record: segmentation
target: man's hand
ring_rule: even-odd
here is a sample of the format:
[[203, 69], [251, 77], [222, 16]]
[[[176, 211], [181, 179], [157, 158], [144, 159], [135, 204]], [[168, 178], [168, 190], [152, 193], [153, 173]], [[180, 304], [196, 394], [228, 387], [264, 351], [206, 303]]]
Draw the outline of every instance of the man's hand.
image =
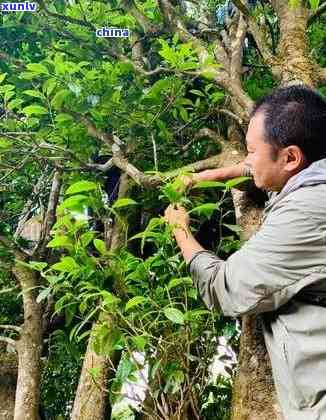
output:
[[190, 219], [188, 214], [185, 208], [178, 204], [176, 206], [172, 204], [170, 204], [165, 211], [164, 217], [165, 221], [171, 225], [173, 227], [178, 229], [179, 228], [185, 230], [189, 229], [188, 228], [190, 223]]
[[176, 205], [177, 209], [172, 203], [165, 211], [164, 219], [168, 223], [174, 227], [173, 233], [175, 237], [177, 243], [180, 248], [184, 258], [187, 263], [191, 260], [195, 253], [199, 251], [203, 251], [204, 249], [196, 240], [192, 234], [189, 228], [190, 219], [188, 214], [186, 210], [180, 205]]

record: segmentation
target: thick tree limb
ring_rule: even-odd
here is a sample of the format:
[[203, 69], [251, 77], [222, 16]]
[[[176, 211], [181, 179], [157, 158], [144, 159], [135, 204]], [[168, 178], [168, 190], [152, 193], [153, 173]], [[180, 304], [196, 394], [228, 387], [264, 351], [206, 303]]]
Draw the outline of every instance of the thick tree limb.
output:
[[262, 32], [250, 12], [249, 8], [240, 0], [234, 0], [234, 4], [238, 9], [245, 17], [245, 18], [248, 23], [248, 28], [254, 39], [256, 43], [258, 49], [266, 64], [273, 66], [276, 62], [276, 57], [272, 53], [265, 41], [262, 35]]
[[243, 46], [246, 35], [247, 27], [245, 20], [241, 13], [238, 18], [238, 23], [231, 37], [231, 48], [230, 71], [232, 79], [236, 78], [241, 84], [242, 65], [243, 53]]
[[3, 342], [15, 348], [16, 348], [16, 346], [17, 342], [14, 340], [10, 338], [4, 336], [0, 336], [0, 342]]
[[56, 210], [59, 198], [61, 186], [61, 179], [62, 171], [56, 168], [53, 176], [51, 190], [48, 202], [48, 205], [43, 226], [40, 244], [41, 244], [40, 254], [43, 255], [45, 254], [46, 246], [50, 238], [50, 233], [51, 229], [55, 222], [56, 218]]
[[4, 246], [7, 250], [8, 250], [17, 258], [23, 259], [27, 257], [29, 255], [28, 254], [18, 247], [18, 245], [11, 240], [6, 237], [5, 237], [2, 235], [0, 235], [0, 245]]
[[89, 117], [83, 115], [67, 109], [64, 109], [65, 112], [70, 114], [71, 115], [77, 120], [81, 122], [86, 128], [89, 135], [92, 137], [96, 138], [105, 143], [111, 148], [114, 144], [119, 150], [123, 143], [116, 135], [108, 133], [105, 132], [100, 129], [96, 128], [96, 127], [92, 122]]
[[242, 127], [244, 123], [248, 122], [246, 120], [245, 122], [242, 118], [231, 111], [227, 109], [223, 108], [216, 108], [215, 111], [218, 114], [223, 114], [231, 118], [238, 123], [240, 127]]
[[38, 180], [36, 184], [34, 185], [31, 197], [29, 198], [25, 204], [18, 222], [16, 230], [14, 234], [14, 238], [17, 239], [20, 235], [23, 229], [25, 224], [29, 217], [35, 203], [35, 200], [44, 186], [44, 182], [47, 175], [47, 168], [45, 168], [45, 169], [41, 176]]
[[22, 329], [22, 328], [17, 326], [11, 325], [0, 325], [0, 329], [11, 330], [15, 331], [19, 333], [21, 333]]
[[18, 355], [18, 373], [14, 419], [17, 420], [34, 420], [38, 418], [38, 406], [39, 406], [41, 366], [40, 360], [42, 345], [42, 326], [41, 305], [36, 302], [35, 289], [39, 284], [39, 280], [37, 274], [33, 271], [19, 263], [18, 257], [12, 271], [21, 287], [23, 300], [24, 314], [24, 322], [20, 336], [16, 343]]
[[162, 183], [162, 179], [158, 176], [154, 175], [154, 176], [144, 174], [143, 172], [139, 170], [132, 164], [120, 153], [115, 153], [112, 158], [112, 163], [119, 168], [131, 177], [137, 184], [142, 186], [146, 188], [152, 188], [157, 186]]
[[[109, 356], [98, 354], [94, 351], [94, 340], [99, 327], [104, 323], [109, 326], [114, 330], [114, 320], [109, 313], [102, 311], [97, 322], [94, 322], [89, 339], [87, 349], [84, 357], [82, 369], [76, 393], [70, 420], [101, 420], [105, 417], [110, 417], [110, 413], [104, 413], [108, 411], [107, 383], [115, 375], [115, 371], [120, 359], [121, 354], [118, 350]], [[125, 227], [121, 221], [115, 220], [110, 237], [105, 239], [110, 250], [114, 252], [125, 244], [125, 234], [124, 229]], [[126, 197], [129, 186], [128, 178], [124, 173], [120, 180], [118, 198]], [[96, 381], [91, 375], [90, 369], [97, 369]]]

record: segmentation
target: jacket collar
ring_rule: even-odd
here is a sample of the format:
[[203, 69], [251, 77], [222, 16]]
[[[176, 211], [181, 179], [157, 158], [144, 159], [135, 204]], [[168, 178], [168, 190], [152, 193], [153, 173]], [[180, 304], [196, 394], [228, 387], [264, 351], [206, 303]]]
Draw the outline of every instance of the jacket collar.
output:
[[290, 178], [284, 186], [280, 192], [272, 194], [270, 200], [266, 203], [265, 208], [266, 212], [270, 210], [272, 206], [273, 206], [282, 199], [290, 193], [302, 187], [315, 185], [319, 184], [326, 183], [326, 158], [319, 160], [314, 162], [306, 168]]

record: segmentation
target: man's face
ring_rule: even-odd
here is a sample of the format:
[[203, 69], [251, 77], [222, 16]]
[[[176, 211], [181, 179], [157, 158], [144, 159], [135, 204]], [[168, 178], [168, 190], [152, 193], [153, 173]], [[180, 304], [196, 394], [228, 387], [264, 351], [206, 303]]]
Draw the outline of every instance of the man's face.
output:
[[248, 155], [245, 160], [246, 164], [250, 167], [256, 187], [271, 191], [280, 191], [291, 176], [296, 172], [295, 167], [295, 162], [289, 163], [289, 159], [291, 162], [291, 151], [293, 150], [293, 146], [288, 148], [280, 148], [277, 152], [276, 156], [272, 146], [268, 143], [264, 142], [264, 112], [258, 112], [250, 121], [246, 137]]

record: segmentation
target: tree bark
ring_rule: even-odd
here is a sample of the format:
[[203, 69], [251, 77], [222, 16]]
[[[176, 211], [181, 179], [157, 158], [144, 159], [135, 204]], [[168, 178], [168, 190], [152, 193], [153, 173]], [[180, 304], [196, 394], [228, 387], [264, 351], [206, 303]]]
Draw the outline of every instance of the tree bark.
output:
[[12, 353], [1, 353], [0, 356], [0, 420], [14, 420], [15, 395], [16, 386], [17, 378], [17, 358], [16, 354]]
[[41, 305], [36, 302], [36, 296], [35, 287], [38, 286], [38, 278], [35, 272], [21, 265], [17, 261], [13, 268], [13, 273], [19, 282], [22, 290], [24, 311], [24, 323], [21, 329], [20, 337], [16, 344], [18, 355], [18, 375], [14, 416], [14, 420], [34, 420], [38, 419], [38, 413], [40, 393], [40, 384], [41, 368], [40, 361], [42, 346], [42, 316]]
[[[105, 322], [112, 323], [111, 317], [107, 314], [103, 312], [99, 315], [99, 319], [93, 326], [84, 359], [83, 365], [72, 411], [71, 420], [104, 420], [108, 410], [108, 395], [107, 382], [113, 374], [112, 370], [109, 365], [117, 366], [120, 358], [120, 352], [116, 352], [110, 357], [102, 355], [98, 355], [93, 349], [93, 338], [99, 324]], [[124, 234], [123, 227], [117, 221], [114, 223], [110, 245], [111, 252], [124, 244]], [[127, 175], [123, 174], [121, 177], [119, 191], [119, 198], [125, 196], [128, 190], [128, 182]], [[91, 368], [96, 368], [96, 376], [95, 381], [90, 372]]]

